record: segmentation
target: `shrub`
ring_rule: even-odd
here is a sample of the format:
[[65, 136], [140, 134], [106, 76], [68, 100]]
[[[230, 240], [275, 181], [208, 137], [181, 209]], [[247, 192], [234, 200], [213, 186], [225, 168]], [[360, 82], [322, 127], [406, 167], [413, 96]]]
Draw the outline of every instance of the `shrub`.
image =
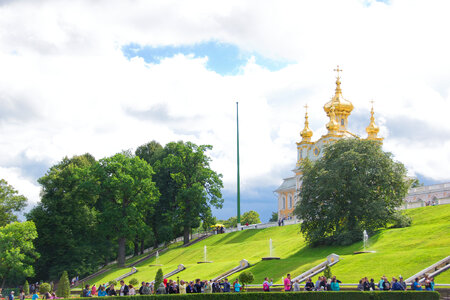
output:
[[332, 277], [331, 267], [327, 264], [324, 271], [324, 276], [328, 279]]
[[392, 217], [391, 223], [392, 222], [391, 228], [403, 228], [408, 227], [410, 226], [412, 221], [410, 217], [400, 212], [396, 212]]
[[64, 271], [59, 281], [57, 288], [56, 295], [61, 298], [69, 298], [70, 294], [70, 284], [67, 272], [65, 271]]
[[245, 285], [248, 284], [252, 283], [254, 280], [254, 275], [249, 271], [243, 271], [239, 276], [239, 280], [243, 285], [245, 289]]
[[139, 284], [139, 280], [136, 278], [132, 278], [131, 280], [130, 278], [129, 284], [130, 284], [134, 286], [140, 285]]
[[112, 285], [117, 286], [118, 282], [115, 280], [111, 280], [107, 283], [110, 285]]
[[163, 281], [163, 272], [161, 268], [159, 268], [156, 274], [155, 279], [154, 287], [155, 291]]
[[48, 283], [42, 283], [39, 287], [39, 291], [41, 295], [45, 294], [51, 291], [51, 285]]
[[23, 287], [23, 292], [24, 290], [25, 295], [29, 295], [30, 293], [29, 288], [29, 284], [27, 280], [26, 280]]

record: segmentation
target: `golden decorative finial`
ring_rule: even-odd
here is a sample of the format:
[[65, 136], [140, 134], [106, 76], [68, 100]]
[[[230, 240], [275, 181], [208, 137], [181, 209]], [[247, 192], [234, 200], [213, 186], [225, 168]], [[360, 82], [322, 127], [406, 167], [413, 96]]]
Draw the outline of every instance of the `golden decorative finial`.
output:
[[339, 72], [342, 72], [344, 70], [340, 69], [339, 70], [339, 65], [337, 65], [337, 69], [335, 69], [333, 70], [337, 72], [337, 78], [340, 78]]
[[333, 107], [331, 107], [329, 115], [330, 119], [330, 122], [326, 124], [326, 128], [328, 129], [329, 133], [333, 133], [338, 130], [339, 130], [339, 125], [336, 121], [335, 108]]
[[368, 134], [367, 140], [374, 140], [378, 141], [382, 140], [382, 138], [378, 138], [377, 135], [380, 129], [379, 128], [375, 123], [374, 114], [373, 103], [375, 102], [372, 100], [369, 102], [372, 104], [371, 111], [370, 123], [368, 127], [367, 126], [366, 131]]
[[300, 134], [302, 138], [302, 142], [310, 142], [311, 138], [313, 134], [312, 130], [309, 128], [308, 115], [307, 110], [308, 106], [307, 104], [303, 107], [305, 107], [305, 126], [303, 130], [302, 130]]

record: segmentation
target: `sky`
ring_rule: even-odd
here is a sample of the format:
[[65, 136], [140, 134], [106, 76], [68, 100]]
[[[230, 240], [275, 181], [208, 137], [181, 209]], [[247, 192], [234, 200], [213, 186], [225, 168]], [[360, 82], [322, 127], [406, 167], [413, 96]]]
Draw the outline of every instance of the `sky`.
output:
[[395, 159], [405, 164], [409, 173], [427, 184], [450, 182], [450, 41], [448, 37], [450, 1], [404, 0], [378, 1], [368, 0], [270, 1], [151, 1], [129, 0], [65, 1], [16, 1], [0, 0], [0, 176], [29, 199], [30, 208], [38, 203], [40, 187], [36, 180], [64, 157], [89, 153], [100, 159], [154, 140], [162, 144], [180, 140], [213, 145], [211, 167], [223, 176], [224, 208], [213, 212], [221, 220], [236, 215], [236, 102], [239, 102], [241, 181], [241, 211], [256, 210], [265, 222], [277, 208], [275, 190], [284, 177], [291, 176], [296, 160], [296, 142], [300, 141], [299, 133], [303, 128], [306, 103], [314, 141], [326, 132], [327, 118], [322, 106], [334, 95], [336, 64], [342, 68], [342, 93], [355, 107], [349, 119], [350, 130], [363, 138], [370, 118], [370, 100], [374, 101], [375, 117], [384, 141], [383, 150], [393, 153]]

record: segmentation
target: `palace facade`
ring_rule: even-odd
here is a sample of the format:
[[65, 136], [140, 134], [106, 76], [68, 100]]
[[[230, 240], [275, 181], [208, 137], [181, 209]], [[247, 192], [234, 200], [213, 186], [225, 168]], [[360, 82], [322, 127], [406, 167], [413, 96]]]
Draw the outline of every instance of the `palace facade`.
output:
[[[307, 158], [313, 162], [323, 156], [323, 150], [326, 145], [331, 144], [341, 139], [351, 137], [360, 138], [348, 130], [348, 119], [354, 107], [352, 103], [344, 98], [342, 94], [340, 77], [339, 72], [341, 71], [338, 65], [337, 74], [335, 94], [329, 102], [325, 103], [324, 108], [325, 113], [329, 117], [329, 121], [326, 126], [328, 132], [316, 141], [312, 141], [313, 132], [309, 127], [307, 110], [305, 113], [305, 123], [304, 128], [300, 133], [301, 141], [297, 143], [297, 159], [295, 167], [292, 171], [294, 175], [288, 178], [284, 178], [282, 184], [275, 190], [278, 200], [278, 215], [279, 219], [283, 219], [293, 217], [293, 211], [298, 200], [298, 195], [302, 185], [302, 173], [300, 169], [301, 161]], [[373, 107], [372, 107], [369, 125], [366, 129], [367, 135], [366, 139], [381, 142], [382, 144], [383, 138], [378, 137], [379, 128], [375, 123]]]

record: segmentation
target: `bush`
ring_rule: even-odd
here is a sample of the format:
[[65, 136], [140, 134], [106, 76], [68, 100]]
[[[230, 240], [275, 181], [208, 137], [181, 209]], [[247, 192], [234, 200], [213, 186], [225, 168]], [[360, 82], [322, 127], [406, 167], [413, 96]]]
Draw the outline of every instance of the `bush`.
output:
[[56, 295], [61, 298], [69, 298], [70, 294], [70, 284], [68, 276], [67, 271], [64, 271], [59, 281], [57, 288]]
[[118, 282], [115, 280], [111, 280], [107, 283], [110, 285], [112, 285], [117, 286]]
[[[404, 292], [370, 292], [348, 291], [330, 292], [272, 292], [268, 293], [260, 292], [256, 293], [252, 292], [246, 293], [213, 293], [189, 294], [171, 295], [157, 295], [158, 300], [166, 299], [168, 300], [176, 298], [179, 300], [193, 299], [198, 300], [265, 300], [263, 299], [277, 300], [346, 300], [350, 299], [355, 300], [439, 300], [439, 293], [435, 292], [421, 291], [416, 292], [412, 291]], [[108, 297], [107, 300], [122, 300], [126, 299], [135, 300], [154, 300], [156, 296], [148, 295], [144, 295], [140, 296], [120, 297]]]
[[327, 264], [324, 271], [324, 276], [328, 279], [332, 277], [331, 267]]
[[26, 280], [23, 287], [23, 292], [24, 290], [25, 295], [29, 295], [30, 294], [29, 285], [28, 281]]
[[239, 276], [239, 280], [244, 286], [245, 289], [245, 285], [252, 283], [254, 280], [254, 275], [249, 271], [243, 271]]
[[42, 283], [39, 287], [39, 292], [42, 296], [43, 295], [51, 291], [51, 285], [48, 283]]
[[138, 284], [139, 286], [139, 280], [136, 278], [132, 278], [129, 282], [129, 284], [133, 285], [135, 288]]
[[396, 212], [392, 217], [391, 223], [392, 222], [391, 228], [403, 228], [411, 226], [411, 223], [412, 221], [410, 217], [406, 215], [401, 212]]
[[154, 288], [155, 290], [156, 292], [156, 290], [163, 281], [163, 272], [161, 268], [160, 267], [157, 271], [155, 278]]

